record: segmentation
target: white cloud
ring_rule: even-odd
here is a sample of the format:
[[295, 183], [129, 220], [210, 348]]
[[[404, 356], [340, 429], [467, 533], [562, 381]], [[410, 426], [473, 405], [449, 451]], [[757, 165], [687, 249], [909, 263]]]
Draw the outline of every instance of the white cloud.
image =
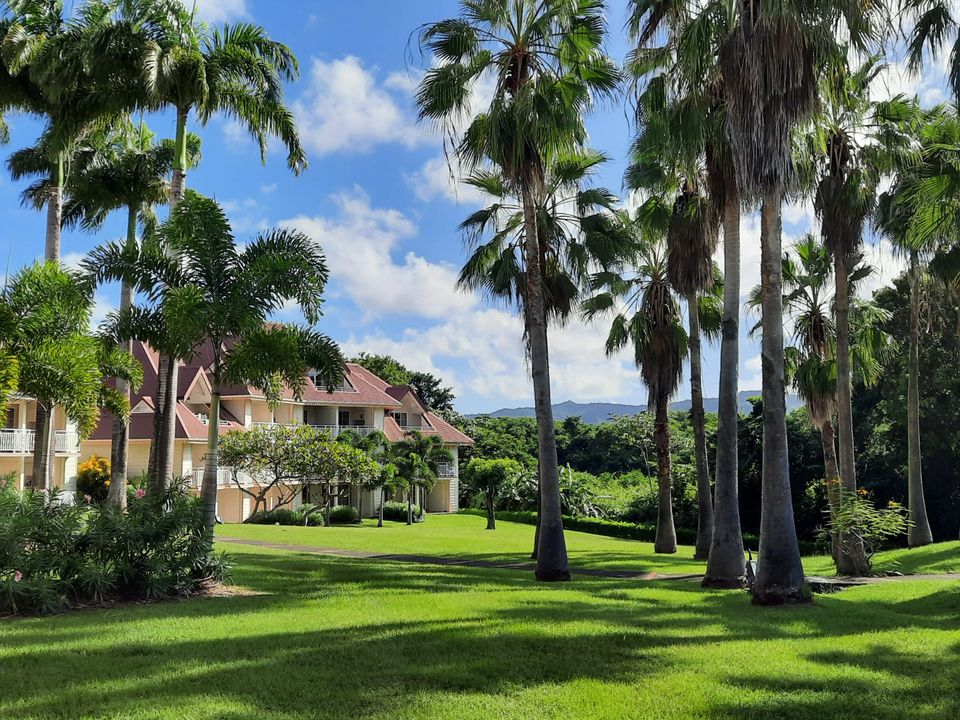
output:
[[339, 151], [364, 152], [384, 143], [398, 143], [411, 148], [432, 141], [428, 133], [417, 126], [410, 112], [402, 106], [409, 100], [406, 94], [407, 87], [397, 73], [390, 75], [384, 83], [378, 84], [374, 72], [364, 67], [360, 59], [354, 56], [348, 56], [330, 63], [314, 58], [310, 73], [309, 86], [293, 105], [304, 144], [312, 151], [322, 155]]
[[73, 252], [62, 255], [60, 262], [63, 267], [70, 270], [80, 270], [82, 261], [86, 258], [86, 254], [82, 253]]
[[858, 293], [861, 298], [869, 299], [875, 291], [882, 287], [892, 285], [894, 279], [900, 276], [908, 267], [908, 258], [896, 250], [890, 241], [884, 238], [877, 238], [874, 242], [865, 244], [863, 249], [865, 262], [874, 268], [874, 273], [859, 284]]
[[244, 235], [255, 232], [259, 232], [269, 229], [270, 224], [264, 213], [264, 209], [256, 199], [252, 198], [226, 200], [220, 203], [230, 222], [233, 231], [239, 243], [245, 241]]
[[260, 191], [265, 194], [270, 194], [274, 193], [277, 189], [277, 183], [272, 183], [268, 184], [261, 185]]
[[406, 182], [414, 191], [417, 198], [423, 201], [429, 201], [439, 197], [461, 204], [474, 205], [478, 206], [483, 204], [484, 197], [482, 193], [472, 186], [462, 182], [463, 173], [454, 157], [448, 158], [441, 154], [425, 162], [419, 171], [405, 176]]
[[412, 251], [403, 251], [402, 242], [416, 235], [417, 227], [399, 210], [372, 208], [369, 198], [361, 188], [356, 188], [350, 193], [341, 193], [333, 197], [338, 213], [333, 217], [315, 217], [301, 216], [282, 222], [283, 226], [294, 227], [311, 236], [327, 255], [335, 288], [340, 289], [366, 313], [368, 318], [387, 315], [410, 315], [433, 318], [443, 317], [468, 310], [478, 304], [478, 297], [455, 291], [457, 269], [449, 264], [432, 262]]
[[108, 300], [105, 296], [100, 293], [96, 293], [94, 297], [94, 303], [90, 323], [90, 328], [91, 332], [96, 332], [110, 313], [116, 311], [116, 306]]
[[188, 0], [184, 3], [189, 7], [194, 6], [199, 17], [211, 24], [216, 24], [243, 19], [247, 19], [251, 17], [247, 0], [193, 0], [193, 4]]

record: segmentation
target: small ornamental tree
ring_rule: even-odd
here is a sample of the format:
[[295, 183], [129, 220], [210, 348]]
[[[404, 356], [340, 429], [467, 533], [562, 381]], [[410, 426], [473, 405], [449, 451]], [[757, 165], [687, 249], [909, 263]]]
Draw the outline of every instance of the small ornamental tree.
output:
[[[326, 434], [308, 425], [291, 426], [260, 426], [247, 431], [229, 433], [220, 438], [219, 445], [220, 460], [224, 466], [231, 468], [233, 482], [239, 490], [253, 499], [254, 505], [252, 516], [267, 509], [267, 498], [272, 491], [277, 491], [277, 507], [288, 505], [298, 495], [307, 478], [314, 472], [314, 464], [318, 455], [316, 444], [328, 442]], [[252, 487], [245, 486], [240, 480], [240, 473], [248, 475], [255, 481]]]
[[849, 537], [863, 546], [868, 564], [872, 569], [872, 559], [882, 543], [905, 534], [909, 526], [906, 509], [898, 503], [892, 501], [884, 508], [877, 507], [865, 489], [853, 492], [841, 487], [837, 504], [832, 517], [823, 532], [828, 538], [837, 535]]
[[523, 473], [523, 469], [516, 461], [508, 459], [490, 459], [474, 458], [463, 467], [460, 474], [462, 481], [479, 493], [484, 495], [487, 514], [487, 530], [495, 530], [495, 503], [502, 487], [512, 482], [516, 482]]
[[303, 480], [303, 486], [309, 490], [317, 487], [321, 496], [321, 502], [324, 512], [324, 526], [330, 526], [330, 516], [333, 500], [349, 496], [350, 487], [355, 484], [361, 487], [380, 472], [380, 465], [364, 452], [346, 444], [333, 441], [324, 433], [320, 433], [318, 441], [310, 444], [308, 461], [310, 469], [309, 473]]
[[79, 465], [77, 471], [77, 495], [86, 502], [100, 504], [106, 500], [111, 480], [111, 464], [109, 459], [97, 455], [93, 455]]

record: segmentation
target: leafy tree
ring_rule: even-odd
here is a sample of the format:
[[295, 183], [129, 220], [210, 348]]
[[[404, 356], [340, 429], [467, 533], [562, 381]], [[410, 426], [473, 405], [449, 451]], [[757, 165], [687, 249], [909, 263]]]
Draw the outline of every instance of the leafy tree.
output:
[[[619, 85], [619, 71], [603, 51], [605, 27], [602, 0], [585, 3], [544, 3], [529, 0], [507, 3], [496, 0], [463, 0], [461, 16], [425, 26], [420, 33], [420, 47], [439, 62], [425, 73], [416, 97], [420, 119], [441, 125], [449, 137], [459, 164], [470, 173], [486, 162], [498, 168], [523, 202], [525, 283], [525, 316], [538, 425], [540, 483], [542, 498], [536, 577], [543, 581], [569, 580], [560, 504], [558, 472], [550, 390], [545, 289], [539, 258], [541, 250], [536, 209], [545, 187], [545, 174], [553, 159], [582, 146], [585, 135], [583, 117], [595, 96], [610, 96]], [[478, 112], [471, 111], [472, 93], [480, 77], [493, 77], [495, 90], [487, 106]]]
[[460, 480], [484, 496], [487, 510], [487, 530], [495, 530], [495, 504], [498, 494], [503, 486], [522, 474], [522, 467], [515, 461], [508, 459], [499, 459], [487, 460], [479, 458], [475, 458], [462, 467], [460, 474]]
[[92, 252], [90, 262], [103, 268], [103, 277], [139, 276], [139, 285], [151, 288], [156, 304], [130, 312], [124, 320], [148, 334], [153, 326], [172, 326], [195, 347], [209, 353], [212, 386], [206, 462], [201, 493], [209, 528], [214, 527], [217, 488], [218, 448], [221, 386], [225, 383], [252, 385], [262, 390], [270, 402], [279, 402], [284, 385], [299, 398], [307, 367], [317, 370], [319, 384], [332, 388], [342, 380], [343, 362], [339, 349], [329, 338], [314, 331], [281, 324], [267, 324], [267, 318], [289, 300], [296, 300], [311, 324], [319, 320], [322, 295], [328, 276], [325, 260], [311, 239], [293, 230], [274, 230], [263, 233], [242, 249], [236, 245], [229, 222], [217, 203], [190, 191], [164, 224], [143, 242], [145, 262], [131, 266], [122, 246], [113, 242]]

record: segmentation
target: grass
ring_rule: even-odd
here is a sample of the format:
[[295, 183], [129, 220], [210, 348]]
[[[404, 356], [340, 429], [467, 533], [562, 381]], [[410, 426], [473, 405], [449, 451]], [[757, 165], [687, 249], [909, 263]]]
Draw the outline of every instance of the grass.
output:
[[742, 592], [708, 592], [689, 582], [644, 582], [586, 577], [565, 585], [541, 585], [519, 572], [324, 557], [220, 543], [235, 558], [234, 582], [257, 594], [136, 606], [0, 622], [0, 715], [4, 720], [39, 719], [143, 718], [153, 720], [289, 720], [331, 718], [507, 720], [525, 718], [842, 719], [949, 718], [960, 714], [960, 591], [955, 583], [913, 581], [847, 590], [799, 608], [756, 608]]
[[[228, 524], [216, 529], [220, 539], [236, 538], [267, 541], [273, 543], [416, 555], [431, 555], [503, 562], [520, 562], [528, 559], [532, 546], [534, 527], [527, 525], [498, 521], [496, 531], [485, 531], [485, 518], [471, 515], [433, 515], [423, 524], [408, 526], [402, 523], [386, 523], [383, 528], [376, 528], [375, 521], [366, 520], [360, 525], [347, 525], [324, 528]], [[690, 574], [704, 572], [705, 562], [693, 560], [693, 547], [680, 546], [676, 555], [656, 555], [652, 543], [619, 539], [568, 530], [565, 534], [571, 568], [618, 569], [642, 572]], [[905, 574], [960, 572], [960, 542], [938, 544], [911, 550], [896, 550], [879, 553], [873, 560], [877, 571], [896, 570]], [[804, 557], [804, 569], [811, 575], [833, 575], [835, 570], [830, 556]]]

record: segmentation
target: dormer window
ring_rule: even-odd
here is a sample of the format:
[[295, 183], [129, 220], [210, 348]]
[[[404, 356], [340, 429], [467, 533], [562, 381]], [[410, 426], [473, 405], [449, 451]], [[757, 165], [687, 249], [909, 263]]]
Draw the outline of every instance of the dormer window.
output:
[[[336, 392], [356, 392], [356, 390], [350, 383], [344, 375], [338, 385], [334, 386], [333, 391]], [[314, 369], [310, 369], [306, 373], [315, 387], [319, 389], [327, 389], [320, 383], [318, 383], [318, 372]]]

